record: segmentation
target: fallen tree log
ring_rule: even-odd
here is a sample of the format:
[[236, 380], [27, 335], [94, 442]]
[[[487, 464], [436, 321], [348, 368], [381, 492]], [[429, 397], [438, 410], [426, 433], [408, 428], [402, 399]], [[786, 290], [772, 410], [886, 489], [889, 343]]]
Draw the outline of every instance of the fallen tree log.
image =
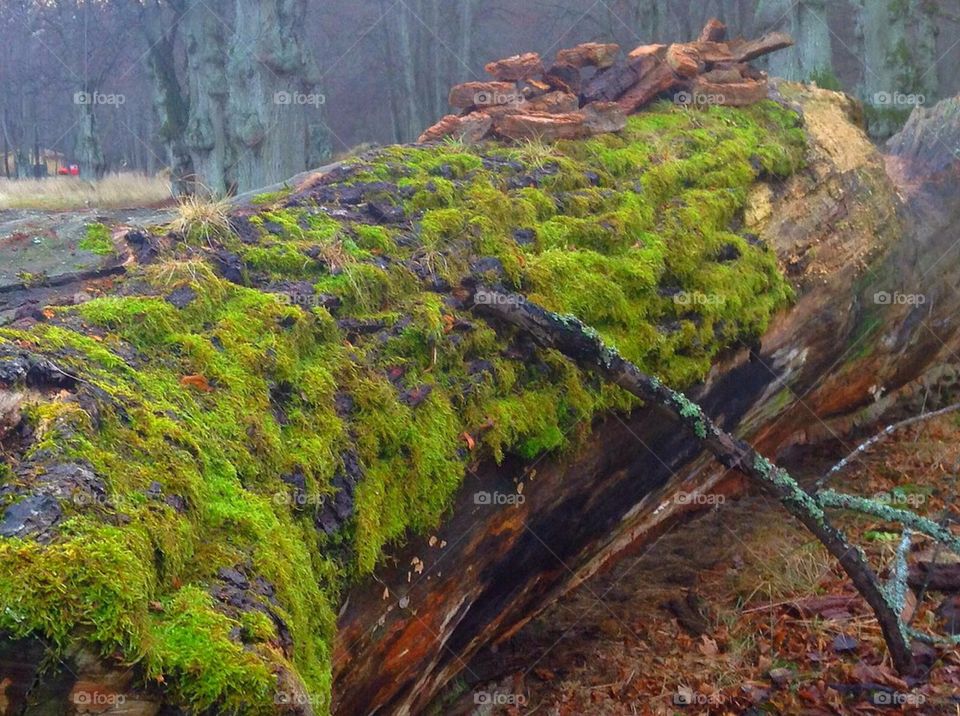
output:
[[[62, 296], [52, 318], [15, 318], [3, 332], [3, 377], [15, 389], [32, 370], [38, 391], [17, 431], [3, 439], [5, 462], [18, 478], [4, 483], [7, 504], [48, 496], [87, 533], [84, 542], [63, 529], [60, 515], [16, 544], [0, 541], [0, 564], [18, 577], [0, 580], [0, 601], [18, 605], [0, 627], [13, 632], [0, 657], [11, 702], [75, 709], [81, 693], [121, 694], [143, 711], [174, 705], [230, 707], [251, 701], [289, 713], [405, 713], [421, 710], [479, 648], [511, 634], [548, 603], [631, 545], [648, 542], [691, 505], [674, 497], [686, 490], [739, 490], [741, 483], [655, 414], [598, 389], [569, 362], [511, 332], [470, 318], [458, 282], [464, 275], [526, 286], [533, 299], [582, 316], [653, 371], [685, 386], [712, 418], [768, 454], [870, 422], [940, 377], [957, 340], [947, 288], [954, 267], [935, 260], [948, 246], [937, 215], [916, 214], [917, 235], [901, 233], [897, 200], [877, 153], [852, 121], [853, 105], [834, 93], [781, 88], [805, 112], [806, 170], [797, 173], [797, 132], [775, 104], [696, 119], [698, 132], [713, 139], [681, 159], [670, 155], [692, 118], [678, 109], [674, 131], [638, 118], [609, 149], [653, 148], [657, 162], [603, 166], [563, 156], [483, 154], [452, 147], [389, 150], [328, 171], [233, 217], [233, 232], [212, 248], [183, 237], [157, 239], [156, 253], [114, 288], [83, 285]], [[128, 644], [106, 648], [81, 628], [95, 612], [70, 565], [94, 558], [97, 598], [131, 619], [97, 633], [123, 635]], [[922, 289], [943, 297], [921, 313], [904, 301], [866, 300], [883, 291], [909, 292], [912, 277], [934, 265]], [[47, 650], [30, 635], [55, 623], [67, 668], [35, 678]], [[169, 645], [207, 633], [216, 662], [184, 663]], [[26, 584], [46, 595], [45, 570], [56, 566], [67, 589], [49, 603], [15, 590]], [[704, 193], [736, 204], [714, 214], [688, 210]], [[114, 656], [131, 642], [146, 653], [133, 667]], [[692, 256], [693, 273], [648, 268]], [[313, 588], [332, 578], [342, 590], [334, 599]], [[797, 292], [790, 307], [776, 256]], [[563, 453], [564, 433], [581, 436]], [[22, 303], [45, 288], [21, 290]]]
[[[918, 279], [950, 246], [942, 231], [958, 208], [941, 203], [956, 184], [942, 176], [899, 208], [880, 158], [853, 123], [857, 107], [831, 93], [814, 90], [790, 96], [802, 104], [813, 141], [811, 174], [793, 179], [775, 195], [760, 189], [746, 214], [748, 224], [769, 239], [800, 287], [798, 302], [766, 332], [760, 348], [745, 349], [718, 364], [705, 384], [691, 394], [710, 414], [772, 456], [795, 445], [842, 439], [890, 413], [915, 413], [930, 398], [937, 405], [950, 403], [958, 388], [957, 337], [946, 276]], [[416, 713], [447, 680], [466, 671], [464, 655], [516, 633], [542, 606], [583, 582], [619, 553], [648, 543], [689, 508], [689, 500], [673, 499], [687, 491], [734, 492], [742, 488], [728, 470], [713, 468], [668, 426], [647, 411], [603, 423], [604, 443], [584, 449], [573, 461], [540, 461], [521, 504], [488, 511], [473, 500], [477, 490], [514, 492], [509, 476], [523, 471], [523, 465], [509, 465], [506, 470], [480, 470], [458, 500], [452, 517], [436, 535], [448, 546], [434, 553], [423, 540], [395, 554], [399, 567], [378, 570], [379, 583], [408, 596], [408, 610], [384, 611], [371, 590], [355, 589], [341, 618], [337, 652], [337, 713], [365, 712], [378, 707]], [[940, 296], [930, 323], [916, 321], [916, 307], [884, 299], [894, 274], [902, 291], [921, 280], [928, 297]], [[414, 555], [426, 555], [421, 579], [408, 586], [404, 567]], [[897, 338], [882, 344], [883, 329], [864, 330], [864, 321], [880, 314], [877, 325], [894, 327]], [[922, 173], [922, 157], [899, 156], [896, 164], [911, 167], [910, 177]], [[862, 233], [841, 219], [849, 210], [871, 227]], [[405, 665], [399, 657], [406, 652], [426, 668]], [[927, 146], [917, 135], [901, 143]], [[830, 191], [845, 196], [840, 210]], [[360, 684], [372, 685], [372, 693], [358, 694]], [[423, 639], [440, 647], [436, 652], [422, 646]], [[942, 198], [931, 205], [926, 202], [933, 192]], [[375, 613], [386, 618], [371, 627]]]

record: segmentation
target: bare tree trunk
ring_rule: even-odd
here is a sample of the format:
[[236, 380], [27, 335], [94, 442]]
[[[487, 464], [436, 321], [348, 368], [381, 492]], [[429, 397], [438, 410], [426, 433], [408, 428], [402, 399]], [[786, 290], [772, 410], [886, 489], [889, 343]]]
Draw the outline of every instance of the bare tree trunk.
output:
[[189, 98], [184, 95], [177, 76], [174, 50], [175, 38], [171, 32], [164, 32], [159, 38], [148, 32], [148, 40], [151, 46], [147, 61], [154, 89], [154, 104], [159, 121], [158, 137], [165, 147], [171, 174], [171, 188], [174, 194], [179, 195], [191, 192], [193, 188], [194, 170], [191, 156], [185, 143], [185, 134], [189, 118]]
[[920, 0], [898, 3], [875, 3], [863, 0], [860, 12], [860, 33], [862, 41], [863, 82], [860, 93], [866, 105], [872, 135], [879, 137], [888, 137], [900, 127], [915, 107], [935, 97], [939, 90], [936, 42], [938, 20], [936, 4]]
[[467, 64], [472, 70], [473, 66], [473, 45], [475, 5], [476, 0], [460, 0], [459, 7], [459, 15], [460, 37], [459, 45], [463, 62]]
[[231, 160], [230, 144], [226, 124], [228, 85], [225, 63], [227, 46], [224, 35], [225, 29], [219, 16], [224, 11], [224, 2], [192, 5], [181, 20], [187, 56], [186, 69], [188, 78], [190, 115], [184, 138], [199, 180], [211, 191], [219, 194], [226, 193], [228, 186], [227, 170]]
[[228, 105], [228, 125], [234, 164], [229, 173], [230, 186], [241, 192], [277, 182], [307, 169], [307, 159], [310, 155], [311, 115], [319, 119], [325, 98], [314, 90], [319, 74], [301, 38], [306, 12], [306, 0], [236, 0], [234, 26], [226, 77], [230, 90]]
[[758, 31], [766, 32], [780, 30], [790, 33], [796, 41], [794, 48], [768, 60], [769, 71], [773, 75], [792, 80], [808, 80], [832, 72], [832, 54], [830, 30], [827, 21], [825, 0], [803, 0], [796, 2], [789, 0], [761, 0], [757, 8]]
[[6, 110], [4, 110], [3, 123], [3, 140], [4, 162], [4, 174], [5, 178], [9, 179], [11, 175], [10, 168], [10, 152], [9, 135], [7, 127]]
[[418, 106], [420, 99], [417, 93], [416, 73], [418, 69], [415, 45], [411, 30], [409, 16], [410, 10], [404, 3], [397, 7], [398, 56], [400, 79], [403, 87], [402, 104], [403, 113], [401, 122], [402, 130], [401, 141], [410, 141], [418, 135], [422, 125], [418, 120]]

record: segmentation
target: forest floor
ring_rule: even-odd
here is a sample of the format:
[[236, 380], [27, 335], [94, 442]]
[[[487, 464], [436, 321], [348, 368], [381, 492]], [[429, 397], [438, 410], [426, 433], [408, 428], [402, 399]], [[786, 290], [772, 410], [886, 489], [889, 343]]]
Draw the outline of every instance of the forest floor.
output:
[[[770, 498], [750, 494], [679, 526], [638, 554], [623, 559], [561, 599], [508, 642], [474, 660], [469, 670], [480, 682], [462, 688], [460, 700], [445, 713], [576, 715], [781, 713], [786, 714], [864, 714], [885, 713], [960, 714], [960, 650], [925, 648], [923, 679], [900, 679], [891, 667], [875, 620], [831, 557]], [[960, 419], [948, 416], [910, 427], [869, 451], [830, 483], [835, 488], [873, 497], [883, 492], [891, 501], [938, 519], [948, 515], [956, 521], [957, 473], [960, 466]], [[863, 545], [873, 564], [888, 566], [901, 536], [875, 520], [843, 516], [839, 521], [854, 541]], [[960, 597], [928, 592], [914, 608], [913, 625], [929, 632], [960, 631]], [[801, 475], [822, 475], [845, 451], [809, 453], [789, 467]], [[912, 560], [954, 561], [949, 554], [935, 553], [928, 542], [914, 537]]]

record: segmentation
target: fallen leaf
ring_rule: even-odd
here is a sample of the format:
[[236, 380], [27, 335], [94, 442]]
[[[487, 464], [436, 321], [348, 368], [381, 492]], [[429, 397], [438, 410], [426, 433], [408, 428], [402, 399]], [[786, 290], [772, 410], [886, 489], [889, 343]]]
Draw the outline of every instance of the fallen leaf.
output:
[[837, 653], [847, 653], [857, 651], [859, 644], [858, 640], [846, 634], [840, 634], [835, 637], [832, 643], [833, 650]]
[[700, 653], [706, 656], [715, 656], [720, 652], [716, 641], [709, 636], [705, 634], [701, 636], [701, 642], [698, 647]]
[[187, 376], [183, 376], [180, 381], [181, 385], [185, 387], [191, 387], [202, 392], [213, 392], [213, 389], [206, 378], [201, 375], [189, 375]]

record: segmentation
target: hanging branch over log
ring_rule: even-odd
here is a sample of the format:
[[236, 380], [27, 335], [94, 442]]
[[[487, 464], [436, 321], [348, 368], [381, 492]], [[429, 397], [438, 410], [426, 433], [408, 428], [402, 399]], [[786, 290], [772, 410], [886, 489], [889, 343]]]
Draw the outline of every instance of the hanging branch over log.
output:
[[613, 349], [605, 345], [596, 332], [575, 318], [560, 316], [526, 300], [523, 296], [481, 286], [473, 291], [474, 310], [482, 316], [497, 319], [517, 327], [541, 346], [557, 350], [573, 360], [583, 369], [592, 371], [641, 399], [649, 406], [681, 424], [725, 467], [741, 472], [767, 493], [773, 496], [816, 537], [837, 560], [876, 615], [896, 669], [903, 674], [913, 673], [915, 664], [907, 629], [901, 620], [895, 590], [884, 588], [868, 563], [862, 550], [848, 542], [845, 534], [830, 523], [820, 502], [786, 472], [755, 451], [750, 445], [720, 429], [699, 406], [653, 377], [647, 375]]

